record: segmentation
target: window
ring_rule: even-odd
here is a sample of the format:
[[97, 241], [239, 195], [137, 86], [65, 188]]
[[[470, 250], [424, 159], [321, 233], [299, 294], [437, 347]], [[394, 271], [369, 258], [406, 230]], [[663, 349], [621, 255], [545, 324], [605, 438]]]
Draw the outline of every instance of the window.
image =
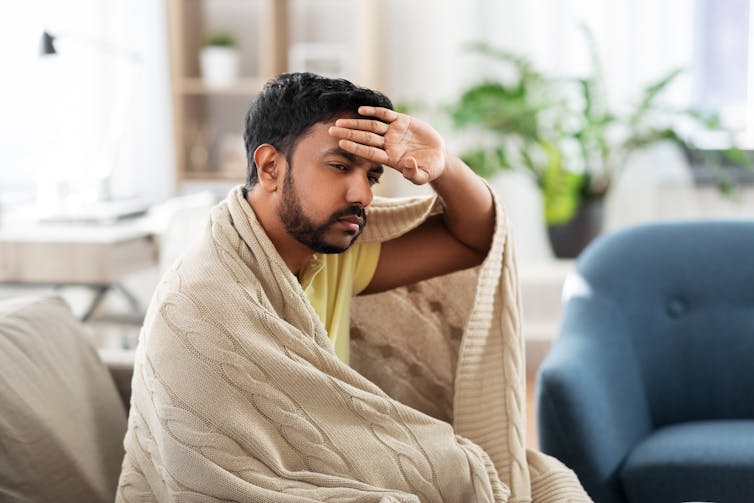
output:
[[750, 0], [696, 0], [696, 16], [694, 57], [692, 65], [694, 88], [694, 104], [703, 109], [719, 113], [723, 125], [732, 131], [745, 132], [753, 129], [747, 114], [748, 91], [751, 69], [749, 53], [750, 21]]

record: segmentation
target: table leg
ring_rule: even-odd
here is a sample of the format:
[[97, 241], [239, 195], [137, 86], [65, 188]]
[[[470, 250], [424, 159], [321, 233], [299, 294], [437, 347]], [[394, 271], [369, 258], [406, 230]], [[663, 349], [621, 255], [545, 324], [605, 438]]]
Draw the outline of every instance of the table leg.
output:
[[86, 311], [82, 317], [82, 321], [88, 321], [94, 312], [103, 300], [105, 296], [111, 287], [111, 285], [99, 285], [99, 286], [92, 287], [96, 289], [95, 295]]
[[133, 313], [140, 313], [142, 312], [140, 304], [137, 298], [129, 291], [125, 287], [122, 283], [116, 283], [113, 287], [116, 289], [125, 297]]

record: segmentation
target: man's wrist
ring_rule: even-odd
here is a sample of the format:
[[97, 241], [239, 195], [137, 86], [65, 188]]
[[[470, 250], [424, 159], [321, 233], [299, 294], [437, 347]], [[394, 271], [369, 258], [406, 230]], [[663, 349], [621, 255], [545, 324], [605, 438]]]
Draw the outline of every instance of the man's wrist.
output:
[[452, 180], [458, 176], [461, 175], [465, 167], [465, 165], [461, 159], [446, 149], [444, 151], [444, 160], [445, 158], [444, 168], [440, 175], [434, 180], [429, 183], [436, 192], [441, 192], [443, 187], [448, 181]]

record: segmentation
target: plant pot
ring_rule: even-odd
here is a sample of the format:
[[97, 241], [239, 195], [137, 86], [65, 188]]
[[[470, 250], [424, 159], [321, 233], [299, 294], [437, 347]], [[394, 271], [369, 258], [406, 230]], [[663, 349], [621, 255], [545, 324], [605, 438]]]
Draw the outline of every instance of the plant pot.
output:
[[602, 230], [604, 215], [604, 199], [591, 199], [583, 201], [573, 219], [563, 224], [548, 226], [548, 235], [553, 252], [557, 258], [576, 258], [581, 252]]
[[223, 47], [209, 46], [201, 49], [200, 54], [200, 69], [203, 82], [209, 87], [225, 87], [231, 85], [237, 81], [239, 72], [239, 53], [237, 49], [229, 47]]

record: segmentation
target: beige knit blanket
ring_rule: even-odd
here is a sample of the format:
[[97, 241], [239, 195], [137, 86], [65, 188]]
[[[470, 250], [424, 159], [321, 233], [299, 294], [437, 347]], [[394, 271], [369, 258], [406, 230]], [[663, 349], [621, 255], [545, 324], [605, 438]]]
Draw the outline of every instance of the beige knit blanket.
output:
[[[490, 254], [479, 269], [371, 297], [354, 310], [354, 354], [365, 374], [369, 373], [404, 404], [337, 358], [325, 331], [294, 275], [288, 270], [237, 187], [212, 213], [204, 237], [167, 273], [152, 299], [137, 351], [125, 457], [116, 501], [359, 502], [589, 502], [572, 473], [553, 459], [525, 449], [524, 360], [516, 270], [502, 206], [497, 205], [497, 226]], [[377, 199], [371, 206], [363, 240], [386, 240], [412, 229], [440, 207], [433, 198], [394, 201]], [[376, 350], [387, 365], [363, 362]], [[413, 341], [432, 341], [437, 348], [412, 348]], [[428, 363], [415, 358], [426, 354]]]

